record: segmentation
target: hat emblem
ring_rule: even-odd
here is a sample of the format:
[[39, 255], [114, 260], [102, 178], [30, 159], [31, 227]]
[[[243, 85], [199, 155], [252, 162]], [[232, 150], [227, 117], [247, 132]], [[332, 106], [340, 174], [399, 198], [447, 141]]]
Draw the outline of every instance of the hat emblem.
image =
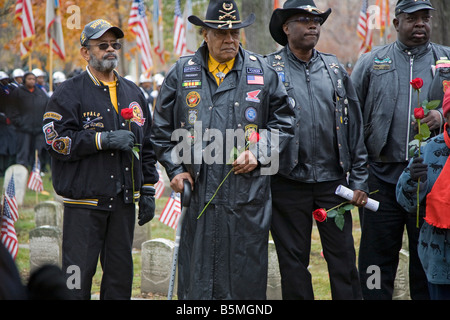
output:
[[237, 20], [236, 15], [232, 15], [236, 13], [236, 10], [235, 10], [231, 11], [232, 9], [233, 9], [233, 5], [231, 2], [230, 4], [224, 3], [223, 6], [224, 10], [232, 12], [226, 12], [222, 10], [219, 10], [219, 13], [224, 14], [221, 16], [219, 16], [219, 20], [221, 21], [227, 18], [229, 18], [233, 20]]

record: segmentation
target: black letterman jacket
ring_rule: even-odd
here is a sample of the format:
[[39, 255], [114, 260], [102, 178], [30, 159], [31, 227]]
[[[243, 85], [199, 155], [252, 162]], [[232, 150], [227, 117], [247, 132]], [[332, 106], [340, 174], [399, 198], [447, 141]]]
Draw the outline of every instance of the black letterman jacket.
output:
[[[86, 71], [79, 75], [62, 83], [54, 93], [49, 101], [43, 119], [43, 129], [45, 136], [47, 149], [52, 157], [52, 173], [55, 192], [64, 198], [64, 204], [70, 206], [80, 206], [105, 210], [114, 210], [114, 198], [122, 191], [125, 203], [133, 203], [133, 189], [131, 172], [134, 172], [135, 199], [139, 198], [139, 189], [145, 184], [155, 184], [158, 180], [155, 154], [150, 143], [150, 130], [152, 119], [143, 94], [135, 84], [121, 77], [115, 72], [117, 80], [117, 95], [119, 112], [117, 113], [110, 100], [109, 88], [93, 76], [88, 67]], [[101, 143], [101, 133], [105, 131], [129, 130], [133, 132], [140, 150], [139, 160], [130, 153], [123, 152], [116, 150], [102, 150]], [[121, 117], [120, 111], [125, 108], [133, 108], [135, 116], [134, 121], [128, 123]]]

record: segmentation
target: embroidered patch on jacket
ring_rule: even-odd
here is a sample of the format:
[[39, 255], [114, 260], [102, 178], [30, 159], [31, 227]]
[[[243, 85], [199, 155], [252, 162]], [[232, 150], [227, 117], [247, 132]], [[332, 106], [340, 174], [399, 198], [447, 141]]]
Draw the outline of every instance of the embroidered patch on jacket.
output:
[[56, 152], [63, 155], [67, 155], [70, 154], [72, 140], [68, 137], [62, 137], [60, 138], [54, 139], [52, 142], [52, 149]]
[[193, 108], [199, 105], [200, 101], [201, 101], [201, 97], [199, 93], [195, 91], [191, 91], [193, 92], [188, 93], [186, 97], [186, 103], [188, 107]]
[[129, 108], [132, 108], [134, 117], [131, 120], [131, 121], [141, 127], [145, 124], [145, 120], [146, 120], [143, 115], [143, 111], [139, 103], [135, 102], [131, 102], [129, 106]]
[[247, 83], [250, 85], [264, 85], [264, 78], [263, 76], [255, 75], [247, 75]]
[[57, 120], [58, 121], [62, 120], [63, 116], [58, 113], [54, 112], [48, 112], [44, 114], [43, 118], [44, 120], [49, 119]]
[[51, 145], [54, 139], [58, 137], [58, 134], [54, 128], [54, 122], [51, 122], [43, 126], [43, 131], [45, 135], [46, 144]]
[[258, 97], [259, 93], [260, 95], [261, 90], [256, 90], [247, 93], [246, 101], [258, 103], [260, 103], [260, 99]]

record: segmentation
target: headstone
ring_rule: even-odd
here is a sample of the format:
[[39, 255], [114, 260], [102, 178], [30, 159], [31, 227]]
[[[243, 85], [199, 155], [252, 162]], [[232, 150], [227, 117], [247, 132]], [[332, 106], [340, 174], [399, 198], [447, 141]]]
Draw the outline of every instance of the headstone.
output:
[[143, 243], [148, 240], [151, 239], [151, 223], [149, 222], [143, 225], [144, 226], [139, 226], [138, 222], [138, 218], [139, 208], [137, 204], [136, 209], [136, 219], [134, 232], [133, 247], [133, 248], [137, 249], [141, 249]]
[[410, 300], [409, 272], [409, 252], [403, 249], [399, 252], [399, 264], [397, 270], [396, 277], [394, 283], [393, 300]]
[[[171, 274], [174, 245], [174, 241], [159, 238], [147, 241], [142, 244], [141, 255], [141, 294], [158, 294], [167, 295], [169, 287], [169, 283]], [[177, 292], [175, 288], [173, 292]]]
[[46, 264], [52, 264], [61, 267], [62, 249], [61, 251], [62, 233], [58, 227], [50, 226], [42, 226], [31, 230], [29, 234], [30, 250], [30, 272]]
[[54, 201], [44, 201], [35, 206], [34, 210], [35, 212], [35, 221], [36, 227], [44, 226], [46, 225], [58, 227], [62, 230], [63, 211], [63, 207], [61, 203]]
[[14, 174], [15, 191], [17, 204], [19, 205], [23, 205], [25, 195], [27, 188], [27, 184], [29, 176], [28, 175], [28, 171], [26, 167], [22, 165], [16, 164], [9, 167], [8, 168], [5, 173], [4, 186], [5, 191], [11, 178], [12, 174]]
[[278, 259], [276, 251], [274, 242], [270, 239], [268, 250], [268, 273], [267, 290], [266, 292], [268, 300], [282, 300], [281, 285], [281, 277], [279, 267]]

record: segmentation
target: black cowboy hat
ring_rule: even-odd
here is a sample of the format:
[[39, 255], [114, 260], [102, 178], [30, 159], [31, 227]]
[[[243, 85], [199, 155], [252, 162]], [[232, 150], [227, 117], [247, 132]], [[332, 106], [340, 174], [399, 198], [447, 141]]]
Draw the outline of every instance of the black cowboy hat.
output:
[[311, 14], [316, 15], [323, 18], [323, 22], [325, 22], [331, 13], [331, 8], [324, 12], [318, 9], [315, 4], [313, 0], [289, 0], [285, 2], [284, 7], [275, 10], [272, 15], [269, 27], [271, 35], [276, 42], [283, 46], [285, 46], [288, 42], [287, 37], [283, 30], [283, 25], [288, 18], [296, 14], [303, 13], [307, 13]]
[[237, 29], [244, 28], [252, 24], [255, 20], [255, 15], [252, 13], [245, 21], [241, 21], [237, 4], [233, 1], [211, 0], [208, 6], [206, 14], [205, 21], [196, 16], [192, 15], [187, 18], [193, 24], [198, 26], [207, 27], [215, 29]]

